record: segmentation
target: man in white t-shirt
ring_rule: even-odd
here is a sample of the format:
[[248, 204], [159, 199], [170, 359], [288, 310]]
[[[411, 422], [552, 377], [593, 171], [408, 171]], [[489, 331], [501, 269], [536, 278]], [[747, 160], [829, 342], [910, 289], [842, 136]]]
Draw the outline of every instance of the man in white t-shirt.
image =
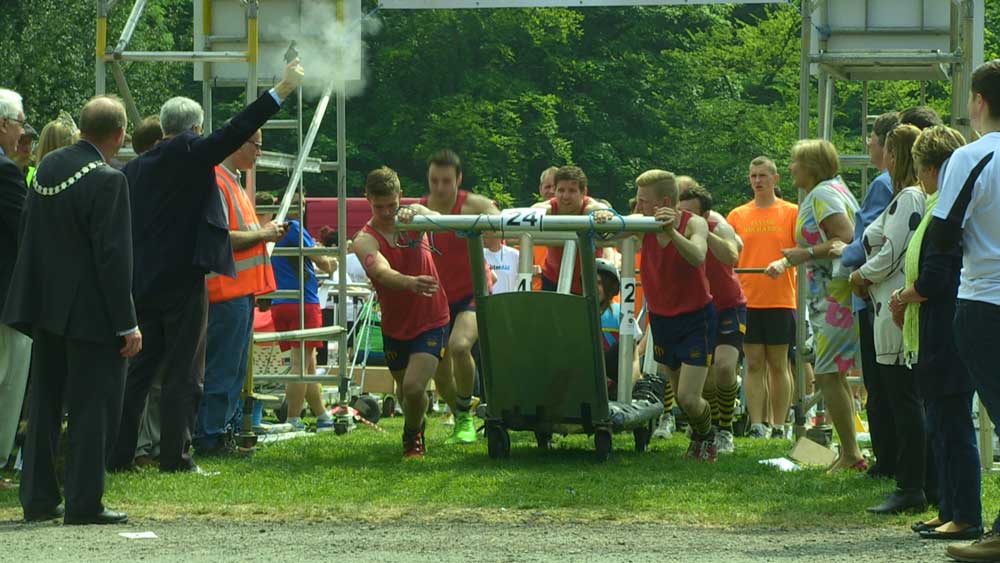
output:
[[519, 250], [505, 245], [500, 238], [484, 233], [483, 238], [485, 258], [496, 278], [492, 290], [492, 294], [497, 294], [514, 291], [517, 287], [519, 259]]
[[[954, 323], [954, 335], [959, 355], [972, 377], [977, 392], [995, 425], [1000, 425], [1000, 377], [996, 369], [996, 345], [1000, 327], [1000, 220], [1000, 163], [995, 156], [1000, 146], [1000, 58], [982, 64], [973, 72], [968, 106], [971, 125], [983, 135], [980, 139], [956, 150], [947, 162], [940, 185], [940, 196], [926, 238], [941, 250], [952, 248], [960, 242], [963, 250], [963, 263]], [[947, 548], [948, 556], [961, 561], [1000, 561], [1000, 515], [992, 524], [992, 534], [971, 545], [952, 545]]]

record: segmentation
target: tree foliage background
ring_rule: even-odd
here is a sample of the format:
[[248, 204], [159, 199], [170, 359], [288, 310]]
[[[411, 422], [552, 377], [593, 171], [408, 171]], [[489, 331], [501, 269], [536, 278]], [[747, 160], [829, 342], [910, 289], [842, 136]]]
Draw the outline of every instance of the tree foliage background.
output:
[[[745, 172], [750, 158], [771, 154], [783, 169], [798, 131], [799, 16], [795, 4], [772, 5], [380, 12], [381, 31], [369, 39], [366, 91], [347, 102], [349, 191], [360, 196], [365, 172], [385, 163], [399, 171], [408, 195], [424, 191], [425, 158], [437, 148], [452, 147], [464, 158], [466, 187], [493, 196], [505, 204], [526, 204], [536, 199], [539, 172], [551, 164], [575, 163], [583, 167], [590, 179], [592, 194], [607, 198], [623, 210], [635, 176], [644, 169], [658, 167], [693, 176], [715, 193], [720, 208], [728, 208], [749, 198]], [[94, 91], [94, 1], [22, 0], [6, 3], [0, 14], [0, 66], [5, 70], [3, 85], [24, 94], [28, 116], [38, 129], [64, 108], [74, 113]], [[194, 6], [191, 0], [150, 0], [129, 50], [191, 50]], [[142, 114], [153, 114], [167, 97], [180, 94], [200, 100], [201, 88], [188, 64], [123, 63], [133, 95]], [[842, 153], [862, 153], [860, 83], [836, 82], [834, 141]], [[877, 113], [916, 104], [921, 91], [917, 83], [872, 82], [869, 113]], [[1000, 0], [986, 0], [986, 59], [1000, 56]], [[326, 160], [334, 160], [336, 124], [331, 111], [312, 151]], [[241, 90], [219, 91], [215, 107], [216, 123], [241, 107]], [[926, 90], [929, 103], [948, 118], [950, 87], [945, 83], [929, 83]], [[109, 42], [116, 41], [134, 1], [120, 0], [109, 17]], [[335, 174], [306, 176], [309, 195], [334, 195]], [[294, 152], [294, 141], [288, 133], [270, 132], [265, 140], [268, 149]], [[261, 187], [278, 189], [287, 180], [271, 174], [259, 177]], [[850, 172], [848, 178], [859, 191], [859, 174]], [[305, 120], [311, 117], [313, 104], [306, 102]], [[109, 92], [116, 89], [109, 75]]]

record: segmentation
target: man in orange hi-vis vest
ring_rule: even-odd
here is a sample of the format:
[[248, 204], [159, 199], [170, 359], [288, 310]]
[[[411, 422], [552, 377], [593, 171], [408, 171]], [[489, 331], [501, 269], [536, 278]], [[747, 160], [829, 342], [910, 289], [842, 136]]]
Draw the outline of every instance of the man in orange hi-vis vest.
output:
[[241, 172], [252, 168], [261, 150], [262, 135], [259, 129], [250, 139], [215, 168], [216, 180], [227, 217], [237, 274], [236, 278], [210, 273], [206, 279], [209, 301], [204, 392], [198, 414], [193, 443], [198, 455], [223, 455], [236, 452], [234, 445], [226, 439], [228, 426], [238, 411], [240, 394], [247, 369], [253, 325], [255, 296], [273, 291], [276, 286], [265, 243], [278, 241], [285, 233], [284, 225], [275, 221], [259, 225], [253, 203], [241, 184]]

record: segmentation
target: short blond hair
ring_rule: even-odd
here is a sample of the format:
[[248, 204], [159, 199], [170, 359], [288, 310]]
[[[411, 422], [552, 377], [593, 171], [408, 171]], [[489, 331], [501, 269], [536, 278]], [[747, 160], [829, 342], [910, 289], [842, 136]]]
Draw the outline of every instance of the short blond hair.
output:
[[540, 176], [539, 181], [539, 185], [544, 184], [546, 177], [551, 174], [555, 174], [560, 168], [556, 166], [550, 166], [543, 171]]
[[372, 171], [367, 175], [365, 185], [365, 191], [366, 195], [376, 197], [383, 197], [401, 194], [401, 185], [397, 173], [386, 165]]
[[917, 138], [912, 148], [912, 154], [914, 163], [922, 167], [932, 167], [938, 170], [955, 150], [968, 142], [959, 131], [943, 125], [937, 125], [923, 130]]
[[778, 174], [777, 167], [774, 161], [770, 158], [766, 156], [758, 156], [753, 159], [750, 163], [749, 167], [751, 168], [755, 166], [764, 166], [773, 176]]
[[795, 143], [791, 150], [791, 159], [798, 162], [800, 167], [804, 168], [813, 178], [817, 182], [835, 177], [839, 170], [839, 157], [835, 146], [828, 141], [821, 139], [804, 139]]
[[675, 204], [678, 200], [678, 187], [677, 178], [672, 172], [656, 169], [652, 169], [644, 172], [637, 177], [635, 181], [637, 186], [641, 188], [646, 187], [652, 188], [658, 197], [668, 199]]
[[693, 188], [698, 188], [702, 186], [692, 177], [687, 175], [680, 175], [675, 177], [675, 179], [679, 193], [683, 193]]

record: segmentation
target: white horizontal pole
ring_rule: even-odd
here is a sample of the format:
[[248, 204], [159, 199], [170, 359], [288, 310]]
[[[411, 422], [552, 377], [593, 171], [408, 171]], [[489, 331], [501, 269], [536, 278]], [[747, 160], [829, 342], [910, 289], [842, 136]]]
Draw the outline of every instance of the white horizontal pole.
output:
[[650, 217], [615, 217], [603, 224], [596, 223], [589, 215], [547, 215], [534, 225], [530, 225], [525, 222], [515, 226], [509, 224], [503, 215], [481, 215], [414, 216], [411, 223], [396, 223], [396, 228], [405, 231], [420, 231], [435, 232], [453, 230], [463, 231], [513, 233], [536, 232], [586, 232], [592, 230], [600, 233], [637, 232], [655, 232], [663, 230], [663, 224]]
[[150, 52], [138, 51], [125, 51], [121, 53], [114, 53], [106, 55], [105, 60], [110, 61], [114, 60], [129, 61], [168, 62], [244, 62], [248, 59], [245, 51], [234, 52], [223, 51], [217, 52], [204, 51], [200, 52], [187, 52], [157, 51]]
[[274, 332], [258, 332], [254, 333], [253, 338], [254, 343], [275, 342], [287, 340], [331, 340], [338, 335], [346, 330], [339, 326], [326, 326], [324, 327]]

